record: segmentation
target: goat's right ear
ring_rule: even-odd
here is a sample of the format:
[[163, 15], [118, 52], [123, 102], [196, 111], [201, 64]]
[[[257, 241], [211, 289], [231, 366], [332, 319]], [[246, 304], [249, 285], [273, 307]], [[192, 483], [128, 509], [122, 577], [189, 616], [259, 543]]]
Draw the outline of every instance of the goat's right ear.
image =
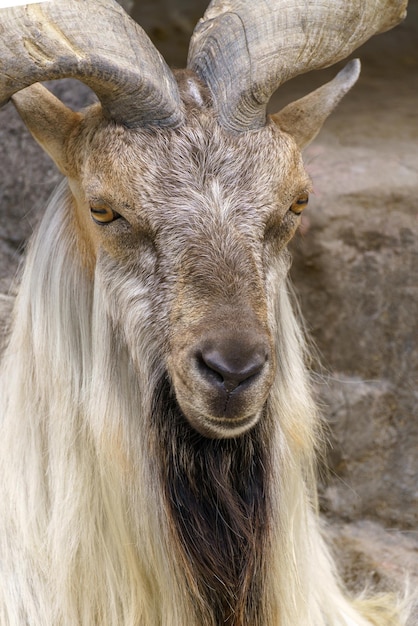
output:
[[359, 76], [361, 67], [359, 59], [355, 59], [349, 62], [337, 75], [334, 79], [302, 98], [288, 105], [278, 113], [270, 116], [274, 123], [282, 130], [292, 135], [301, 150], [306, 147], [317, 135], [326, 119], [342, 98], [356, 82]]
[[82, 115], [73, 111], [66, 106], [47, 89], [40, 84], [36, 83], [14, 94], [11, 99], [14, 105], [34, 138], [53, 160], [61, 172], [65, 175], [70, 175], [72, 168], [66, 153], [66, 145], [68, 138], [82, 119]]

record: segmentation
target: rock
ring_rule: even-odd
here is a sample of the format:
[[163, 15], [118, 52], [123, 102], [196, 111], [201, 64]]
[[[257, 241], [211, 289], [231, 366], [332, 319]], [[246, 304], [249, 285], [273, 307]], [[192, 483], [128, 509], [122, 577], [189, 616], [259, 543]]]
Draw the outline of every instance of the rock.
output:
[[[2, 217], [0, 228], [0, 293], [6, 294], [10, 292], [12, 281], [16, 273], [27, 241], [45, 208], [48, 198], [62, 177], [53, 163], [31, 136], [11, 103], [0, 109], [0, 209]], [[88, 87], [78, 81], [69, 79], [45, 84], [70, 107], [77, 110], [90, 103], [96, 98]]]
[[183, 0], [179, 1], [165, 0], [135, 0], [132, 15], [145, 30], [170, 66], [178, 68], [185, 67], [187, 59], [189, 41], [195, 25], [202, 16], [208, 4], [208, 0]]
[[[394, 383], [387, 380], [366, 381], [357, 377], [334, 376], [329, 379], [327, 384], [321, 384], [321, 399], [327, 407], [326, 413], [329, 421], [331, 446], [328, 459], [331, 470], [328, 482], [321, 493], [323, 509], [351, 521], [363, 517], [381, 520], [385, 525], [406, 528], [417, 528], [418, 494], [416, 456], [417, 426], [414, 419], [408, 395], [400, 395]], [[402, 412], [411, 410], [409, 423]]]
[[[340, 573], [351, 592], [357, 593], [363, 593], [365, 582], [369, 593], [377, 593], [396, 592], [412, 599], [418, 588], [418, 571], [417, 567], [418, 553], [418, 536], [414, 533], [408, 533], [396, 531], [387, 531], [380, 525], [374, 522], [361, 520], [353, 523], [335, 523], [327, 529], [328, 538], [331, 538], [339, 567]], [[415, 604], [409, 622], [410, 626], [415, 626], [418, 622], [418, 605]]]
[[[410, 26], [406, 24], [386, 35], [386, 55], [376, 55], [370, 43], [364, 56], [364, 70], [359, 82], [326, 124], [318, 139], [306, 152], [306, 162], [313, 178], [315, 191], [302, 234], [293, 246], [294, 262], [292, 274], [300, 295], [302, 310], [325, 367], [319, 392], [332, 433], [333, 451], [330, 457], [334, 474], [323, 494], [326, 509], [351, 521], [365, 516], [377, 519], [389, 526], [416, 528], [418, 523], [418, 326], [418, 284], [416, 279], [418, 263], [418, 105], [418, 54], [412, 57], [408, 37]], [[418, 4], [410, 6], [411, 17], [418, 16]], [[391, 63], [382, 67], [387, 57]], [[401, 45], [402, 29], [405, 43]]]

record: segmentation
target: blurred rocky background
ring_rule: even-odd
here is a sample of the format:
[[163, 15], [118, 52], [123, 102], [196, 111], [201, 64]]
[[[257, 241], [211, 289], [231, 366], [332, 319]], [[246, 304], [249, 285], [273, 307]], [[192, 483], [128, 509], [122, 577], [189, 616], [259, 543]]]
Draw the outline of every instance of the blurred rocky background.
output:
[[[329, 429], [328, 471], [321, 474], [321, 503], [324, 516], [328, 518], [345, 578], [355, 588], [365, 581], [380, 588], [398, 586], [409, 571], [412, 588], [418, 589], [418, 151], [418, 0], [410, 0], [408, 17], [401, 26], [370, 41], [355, 53], [362, 60], [361, 78], [328, 121], [316, 141], [305, 152], [305, 162], [313, 180], [315, 192], [292, 250], [294, 259], [292, 275], [309, 332], [316, 345], [314, 366], [317, 392]], [[31, 139], [10, 103], [0, 113], [0, 317], [6, 325], [14, 291], [9, 288], [28, 238], [41, 215], [48, 196], [60, 177], [53, 164]], [[123, 4], [148, 33], [171, 66], [180, 67], [185, 65], [189, 35], [207, 5], [200, 0], [126, 0]], [[332, 78], [340, 66], [297, 78], [282, 87], [272, 102], [272, 112]], [[91, 100], [91, 92], [75, 81], [61, 81], [51, 87], [68, 105], [79, 108]]]

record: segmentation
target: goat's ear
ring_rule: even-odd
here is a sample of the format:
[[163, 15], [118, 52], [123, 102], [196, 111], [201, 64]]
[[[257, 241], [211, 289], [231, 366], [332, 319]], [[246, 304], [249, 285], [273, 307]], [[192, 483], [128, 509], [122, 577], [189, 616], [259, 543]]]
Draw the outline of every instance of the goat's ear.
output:
[[292, 135], [301, 150], [308, 145], [317, 135], [326, 119], [342, 98], [356, 82], [360, 73], [360, 61], [356, 59], [349, 62], [337, 75], [333, 80], [302, 98], [288, 105], [278, 113], [270, 117], [280, 129]]
[[82, 115], [74, 112], [66, 106], [47, 89], [40, 84], [37, 83], [18, 92], [11, 98], [14, 105], [34, 138], [53, 160], [61, 172], [66, 175], [71, 174], [72, 167], [68, 160], [66, 152], [67, 139], [80, 122]]

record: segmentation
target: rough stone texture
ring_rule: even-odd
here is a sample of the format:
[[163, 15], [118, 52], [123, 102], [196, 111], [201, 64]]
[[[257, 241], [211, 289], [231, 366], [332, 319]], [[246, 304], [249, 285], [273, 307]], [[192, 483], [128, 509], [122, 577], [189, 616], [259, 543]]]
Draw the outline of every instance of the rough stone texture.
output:
[[[0, 112], [0, 210], [2, 218], [0, 226], [0, 293], [8, 294], [11, 288], [11, 280], [16, 272], [27, 241], [44, 210], [48, 197], [61, 179], [61, 175], [50, 159], [31, 137], [12, 104], [8, 103]], [[76, 110], [92, 102], [95, 98], [94, 94], [85, 86], [74, 79], [48, 83], [49, 88], [69, 106]]]
[[394, 530], [388, 532], [375, 522], [363, 520], [351, 523], [335, 523], [328, 532], [334, 539], [335, 549], [344, 556], [339, 559], [342, 576], [349, 582], [353, 590], [361, 592], [364, 587], [364, 580], [372, 587], [380, 586], [389, 589], [395, 589], [403, 586], [408, 572], [410, 590], [418, 589], [418, 572], [416, 566], [418, 558], [418, 545], [413, 536]]
[[361, 80], [326, 125], [318, 140], [306, 151], [306, 161], [314, 181], [315, 194], [303, 228], [303, 234], [295, 243], [293, 277], [300, 293], [304, 316], [321, 353], [326, 370], [323, 383], [318, 385], [332, 430], [331, 466], [335, 473], [322, 495], [326, 509], [349, 520], [365, 517], [378, 519], [386, 525], [416, 530], [418, 526], [418, 285], [417, 278], [418, 256], [418, 57], [416, 49], [418, 4], [412, 3], [408, 23], [369, 44], [359, 55], [365, 59]]
[[[416, 47], [418, 32], [418, 1], [411, 0], [407, 21], [395, 30], [374, 39], [356, 53], [363, 62], [362, 78], [328, 121], [315, 143], [306, 150], [305, 160], [315, 188], [300, 234], [292, 247], [294, 258], [292, 273], [309, 330], [316, 343], [322, 364], [317, 381], [318, 394], [330, 427], [329, 473], [320, 490], [323, 512], [332, 520], [331, 531], [339, 553], [343, 552], [342, 573], [355, 589], [365, 577], [378, 587], [400, 585], [406, 569], [411, 573], [411, 586], [418, 586], [418, 276], [418, 53]], [[0, 112], [0, 293], [7, 294], [26, 241], [43, 210], [47, 197], [60, 178], [54, 166], [30, 137], [10, 104]], [[157, 44], [170, 64], [184, 66], [189, 36], [206, 3], [201, 0], [146, 0], [134, 3], [133, 14]], [[272, 105], [272, 111], [315, 88], [335, 75], [336, 68], [297, 78], [280, 90]], [[78, 108], [91, 99], [91, 93], [76, 81], [65, 81], [52, 87], [68, 104]], [[11, 299], [5, 295], [0, 296], [0, 316], [7, 324]], [[387, 532], [384, 527], [399, 530]]]
[[132, 15], [149, 35], [171, 67], [181, 68], [186, 66], [188, 47], [190, 37], [195, 25], [204, 13], [208, 4], [208, 0], [134, 0]]
[[400, 589], [404, 589], [408, 604], [412, 605], [410, 618], [407, 624], [414, 626], [418, 625], [418, 606], [414, 602], [413, 597], [418, 587], [418, 543], [414, 537], [398, 531], [385, 531], [380, 525], [370, 521], [361, 520], [347, 524], [335, 523], [328, 528], [328, 536], [334, 540], [334, 546], [340, 568], [340, 574], [354, 593], [363, 593], [366, 584], [367, 589], [384, 592], [397, 593]]

